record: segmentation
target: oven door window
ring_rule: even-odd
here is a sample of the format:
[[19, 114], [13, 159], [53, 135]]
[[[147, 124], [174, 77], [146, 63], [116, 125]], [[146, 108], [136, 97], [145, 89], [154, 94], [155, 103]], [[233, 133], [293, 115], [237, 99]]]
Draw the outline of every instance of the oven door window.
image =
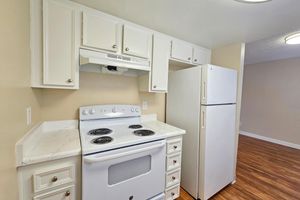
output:
[[108, 168], [108, 183], [109, 185], [113, 185], [127, 180], [147, 173], [151, 170], [151, 157], [152, 156], [148, 155], [146, 156], [134, 159], [120, 163], [112, 165]]

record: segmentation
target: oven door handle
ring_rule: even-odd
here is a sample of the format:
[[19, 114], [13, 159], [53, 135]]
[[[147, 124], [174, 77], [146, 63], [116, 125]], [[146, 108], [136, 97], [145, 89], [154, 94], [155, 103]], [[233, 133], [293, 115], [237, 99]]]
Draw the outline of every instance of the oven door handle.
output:
[[109, 155], [101, 157], [95, 158], [84, 158], [84, 162], [91, 164], [93, 163], [106, 161], [109, 160], [116, 159], [122, 157], [131, 155], [136, 154], [161, 148], [165, 146], [165, 143], [161, 144], [159, 144], [148, 147], [147, 147], [140, 149], [132, 150], [130, 151], [117, 154]]

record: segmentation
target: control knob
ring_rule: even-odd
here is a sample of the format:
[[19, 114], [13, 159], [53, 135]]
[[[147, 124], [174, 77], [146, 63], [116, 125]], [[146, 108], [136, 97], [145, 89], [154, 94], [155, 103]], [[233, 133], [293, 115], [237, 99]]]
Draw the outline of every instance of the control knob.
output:
[[94, 109], [90, 109], [89, 113], [91, 114], [91, 115], [96, 113], [96, 110]]
[[83, 110], [82, 113], [84, 115], [88, 115], [88, 111], [87, 110]]

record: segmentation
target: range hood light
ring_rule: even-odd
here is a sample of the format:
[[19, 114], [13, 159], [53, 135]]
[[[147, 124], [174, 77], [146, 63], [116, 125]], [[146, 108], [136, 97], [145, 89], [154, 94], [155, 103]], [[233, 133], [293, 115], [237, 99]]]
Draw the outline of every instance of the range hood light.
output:
[[285, 43], [288, 44], [292, 45], [296, 44], [300, 44], [300, 32], [296, 33], [286, 37], [285, 39]]
[[236, 1], [244, 3], [263, 3], [268, 2], [273, 0], [234, 0]]

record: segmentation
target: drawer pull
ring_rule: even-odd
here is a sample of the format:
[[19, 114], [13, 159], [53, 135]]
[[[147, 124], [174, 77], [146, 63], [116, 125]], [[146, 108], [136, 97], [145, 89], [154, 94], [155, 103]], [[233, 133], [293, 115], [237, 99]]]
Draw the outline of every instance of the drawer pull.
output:
[[177, 149], [178, 147], [176, 145], [172, 148]]
[[125, 51], [129, 51], [129, 50], [128, 46], [126, 49], [125, 47]]
[[173, 192], [170, 194], [173, 196], [176, 194]]
[[176, 164], [177, 162], [177, 160], [173, 160], [173, 164]]
[[70, 191], [66, 191], [65, 195], [66, 197], [70, 196], [71, 192]]
[[57, 181], [58, 179], [55, 175], [51, 180], [53, 183]]
[[176, 180], [176, 177], [172, 176], [172, 179], [173, 181]]

